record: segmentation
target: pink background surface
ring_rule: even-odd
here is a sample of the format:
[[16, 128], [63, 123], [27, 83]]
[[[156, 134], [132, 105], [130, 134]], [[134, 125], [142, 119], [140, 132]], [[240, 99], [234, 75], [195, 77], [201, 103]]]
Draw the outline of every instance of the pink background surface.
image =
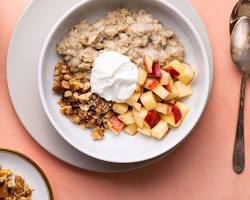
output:
[[229, 42], [228, 23], [231, 10], [236, 0], [191, 0], [200, 14], [208, 30], [212, 42], [215, 62], [215, 69], [214, 84], [210, 101], [207, 109], [198, 126], [190, 137], [179, 149], [163, 160], [149, 167], [132, 172], [121, 174], [104, 174], [92, 173], [72, 167], [56, 159], [39, 146], [28, 134], [18, 119], [12, 106], [7, 88], [6, 75], [6, 56], [8, 43], [16, 20], [28, 0], [0, 0], [0, 123], [0, 146], [16, 149], [25, 153], [37, 162], [46, 173], [51, 183], [56, 199], [65, 200], [99, 199], [118, 200], [136, 199], [152, 200], [156, 199], [195, 200], [250, 200], [250, 132], [250, 88], [247, 89], [245, 131], [246, 129], [246, 167], [243, 175], [236, 175], [233, 171], [231, 165], [233, 147], [235, 134], [241, 76], [231, 61], [229, 51]]

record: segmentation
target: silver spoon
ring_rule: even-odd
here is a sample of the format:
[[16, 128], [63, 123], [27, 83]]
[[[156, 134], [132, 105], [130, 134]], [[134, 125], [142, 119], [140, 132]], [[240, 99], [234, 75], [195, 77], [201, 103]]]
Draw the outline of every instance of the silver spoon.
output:
[[230, 33], [231, 35], [234, 26], [240, 17], [245, 16], [250, 17], [250, 0], [240, 0], [234, 7], [232, 13], [231, 12], [230, 23]]
[[231, 37], [231, 53], [232, 59], [236, 65], [243, 73], [242, 83], [241, 87], [240, 106], [238, 120], [237, 130], [234, 149], [233, 160], [233, 168], [236, 173], [241, 173], [244, 169], [245, 162], [244, 141], [244, 103], [245, 95], [246, 83], [250, 70], [250, 18], [246, 17], [241, 17], [236, 23], [233, 29]]

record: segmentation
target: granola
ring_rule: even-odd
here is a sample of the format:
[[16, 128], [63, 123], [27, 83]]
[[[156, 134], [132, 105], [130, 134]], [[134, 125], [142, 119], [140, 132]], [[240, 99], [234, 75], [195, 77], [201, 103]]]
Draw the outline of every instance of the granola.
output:
[[25, 181], [22, 177], [17, 175], [15, 176], [13, 176], [13, 172], [9, 169], [1, 169], [1, 166], [0, 168], [0, 200], [32, 200], [32, 191], [29, 187]]

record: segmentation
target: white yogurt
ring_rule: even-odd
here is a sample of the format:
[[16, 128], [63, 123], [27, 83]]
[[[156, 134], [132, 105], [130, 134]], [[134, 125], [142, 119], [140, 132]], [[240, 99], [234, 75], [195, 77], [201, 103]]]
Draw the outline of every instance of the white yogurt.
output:
[[110, 51], [102, 53], [95, 59], [91, 75], [91, 91], [97, 94], [102, 97], [108, 101], [120, 102], [120, 103], [124, 102], [132, 95], [135, 90], [138, 79], [138, 70], [136, 65], [130, 61], [128, 57], [116, 52]]

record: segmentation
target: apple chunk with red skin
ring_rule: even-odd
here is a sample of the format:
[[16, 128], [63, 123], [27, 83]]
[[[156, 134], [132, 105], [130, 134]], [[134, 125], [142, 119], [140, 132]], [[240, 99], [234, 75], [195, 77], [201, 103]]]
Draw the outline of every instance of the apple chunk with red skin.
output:
[[124, 123], [119, 120], [117, 116], [112, 116], [109, 121], [108, 125], [111, 130], [117, 134], [121, 132], [121, 131], [125, 125]]
[[175, 105], [173, 103], [171, 106], [172, 112], [174, 116], [175, 122], [176, 125], [182, 118], [183, 117], [180, 109], [178, 109], [180, 108]]
[[173, 127], [177, 127], [180, 126], [181, 123], [185, 117], [188, 113], [189, 111], [189, 107], [186, 105], [180, 102], [176, 102], [176, 104], [172, 104], [170, 105], [172, 110], [170, 114], [161, 116], [163, 120], [164, 120], [170, 125]]
[[160, 115], [157, 111], [152, 110], [150, 111], [149, 111], [145, 119], [145, 121], [149, 126], [151, 128], [155, 127], [159, 122], [161, 120], [161, 116]]
[[155, 61], [154, 60], [152, 67], [152, 73], [147, 74], [149, 75], [147, 76], [152, 77], [159, 79], [160, 79], [162, 78], [162, 74], [159, 62]]
[[184, 69], [184, 67], [181, 62], [177, 60], [174, 60], [172, 61], [165, 66], [164, 69], [165, 70], [174, 78], [174, 77], [178, 77], [182, 72]]
[[162, 99], [165, 99], [169, 94], [169, 93], [157, 80], [148, 78], [145, 83], [144, 86], [147, 89], [154, 92], [157, 95]]

